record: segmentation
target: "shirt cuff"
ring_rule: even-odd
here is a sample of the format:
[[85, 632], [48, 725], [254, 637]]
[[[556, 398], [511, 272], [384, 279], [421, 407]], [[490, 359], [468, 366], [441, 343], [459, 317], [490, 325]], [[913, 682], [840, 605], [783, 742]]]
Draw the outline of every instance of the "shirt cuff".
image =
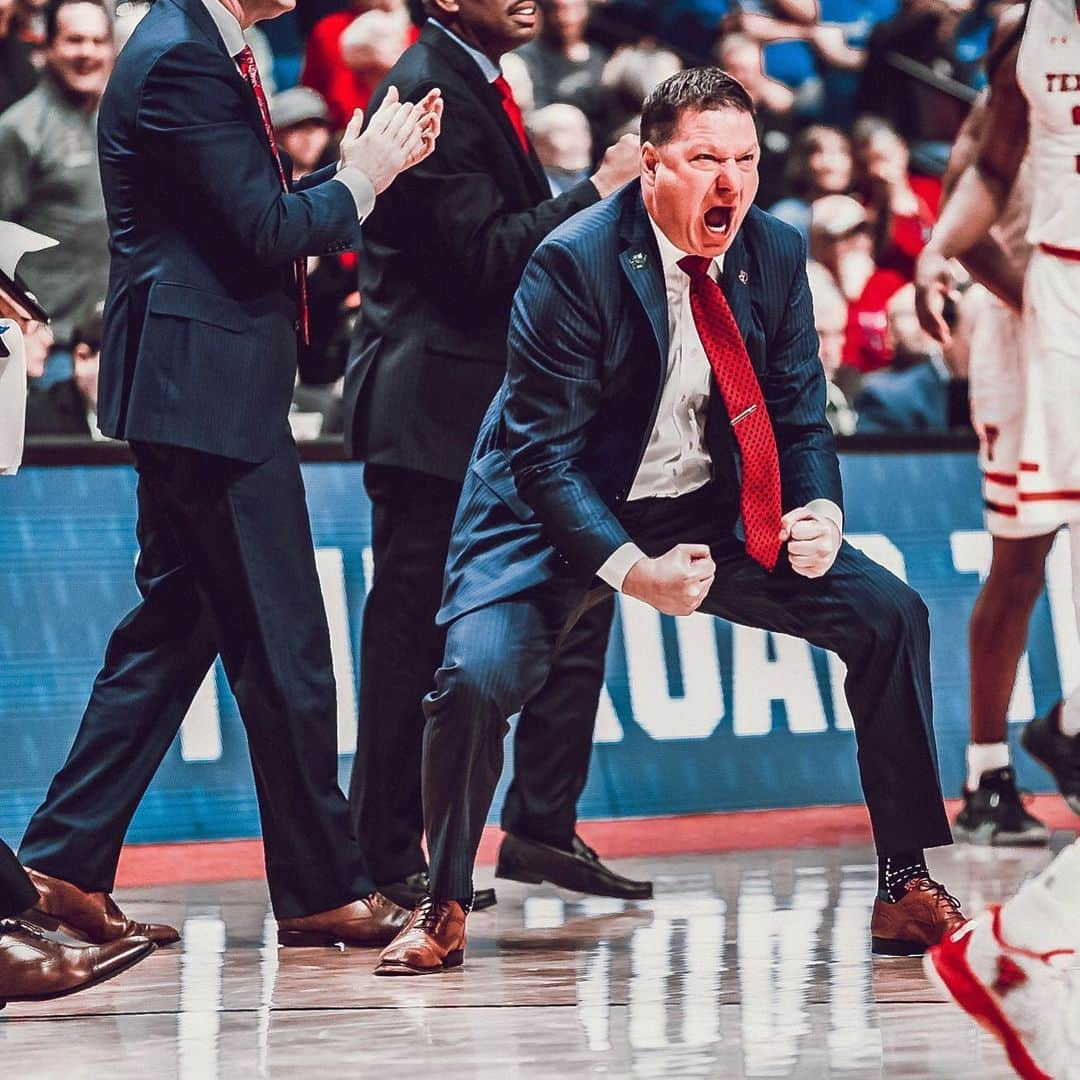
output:
[[820, 498], [808, 503], [806, 508], [815, 514], [833, 521], [837, 526], [842, 540], [844, 531], [843, 524], [843, 513], [840, 507], [830, 499]]
[[643, 551], [633, 542], [627, 542], [618, 548], [603, 564], [596, 573], [598, 577], [617, 591], [621, 592], [624, 581], [631, 568], [639, 561], [646, 557]]
[[375, 193], [373, 185], [369, 178], [359, 169], [354, 166], [345, 166], [340, 168], [332, 180], [343, 184], [350, 192], [356, 205], [358, 221], [362, 222], [370, 215], [375, 203]]

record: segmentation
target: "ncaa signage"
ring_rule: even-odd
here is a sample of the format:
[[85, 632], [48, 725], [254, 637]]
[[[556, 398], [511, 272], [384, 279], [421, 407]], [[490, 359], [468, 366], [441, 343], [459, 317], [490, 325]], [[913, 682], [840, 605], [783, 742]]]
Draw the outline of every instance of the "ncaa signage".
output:
[[[701, 614], [675, 620], [627, 597], [620, 597], [597, 719], [592, 773], [580, 806], [582, 817], [613, 817], [853, 802], [860, 800], [852, 720], [843, 696], [844, 667], [837, 657], [794, 638], [730, 624]], [[9, 750], [0, 761], [0, 834], [15, 841], [67, 751], [114, 622], [138, 600], [131, 577], [134, 555], [134, 473], [118, 467], [28, 468], [0, 485], [0, 735]], [[936, 453], [849, 454], [843, 457], [847, 540], [920, 591], [930, 608], [937, 737], [946, 794], [959, 793], [967, 731], [966, 622], [990, 561], [991, 540], [981, 527], [979, 475], [973, 454]], [[134, 821], [129, 841], [156, 841], [257, 835], [258, 818], [242, 726], [219, 663], [202, 685], [174, 745]], [[355, 745], [359, 631], [364, 598], [372, 576], [369, 508], [356, 464], [306, 464], [305, 475], [338, 687], [338, 736], [342, 782], [346, 785]], [[1022, 723], [1080, 681], [1080, 649], [1073, 606], [1068, 536], [1061, 535], [1047, 563], [1047, 588], [1033, 615], [1028, 648], [1020, 665], [1009, 719]], [[1017, 754], [1021, 784], [1049, 791], [1048, 776]]]

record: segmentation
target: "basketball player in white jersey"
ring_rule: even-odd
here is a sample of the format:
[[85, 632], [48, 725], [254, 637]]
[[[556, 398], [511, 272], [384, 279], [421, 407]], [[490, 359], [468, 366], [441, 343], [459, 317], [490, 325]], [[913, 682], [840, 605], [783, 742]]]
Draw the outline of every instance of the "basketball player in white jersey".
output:
[[[1044, 564], [1055, 535], [1039, 526], [1033, 531], [1019, 524], [1013, 512], [1025, 381], [1021, 313], [1022, 282], [1032, 250], [1025, 239], [1030, 214], [1031, 178], [1030, 155], [1025, 157], [1001, 216], [987, 235], [959, 259], [981, 286], [966, 295], [964, 302], [974, 325], [970, 346], [971, 419], [979, 435], [986, 526], [994, 541], [990, 572], [974, 605], [969, 626], [970, 740], [967, 750], [967, 778], [962, 792], [963, 806], [954, 823], [955, 839], [990, 845], [1044, 845], [1050, 837], [1047, 828], [1028, 812], [1019, 793], [1006, 737], [1008, 708], [1014, 688], [1016, 668], [1026, 641], [1031, 611], [1044, 583]], [[973, 163], [986, 125], [989, 96], [984, 93], [974, 105], [956, 140], [944, 178], [943, 202], [947, 202], [965, 170]], [[1022, 30], [1024, 8], [1022, 4], [1009, 8], [1000, 20], [985, 62], [990, 79]]]
[[[997, 542], [1004, 519], [1010, 519], [1020, 538], [1049, 537], [1064, 523], [1072, 534], [1074, 597], [1080, 580], [1080, 539], [1080, 294], [1080, 13], [1075, 0], [1030, 0], [1021, 37], [1009, 47], [992, 74], [988, 112], [973, 164], [962, 175], [918, 264], [916, 278], [924, 327], [941, 340], [949, 336], [943, 317], [944, 301], [955, 285], [946, 260], [966, 255], [1001, 217], [1026, 152], [1030, 154], [1032, 193], [1027, 239], [1033, 248], [1024, 280], [1019, 356], [1021, 377], [1013, 383], [1018, 407], [998, 410], [1009, 421], [1011, 445], [998, 434], [991, 468], [988, 444], [983, 449], [987, 477], [988, 522]], [[1023, 1077], [1080, 1079], [1080, 848], [1076, 843], [1005, 904], [980, 915], [927, 954], [926, 967], [958, 1004], [1002, 1041], [1014, 1070]], [[1080, 702], [1076, 694], [1025, 729], [1023, 743], [1053, 774], [1069, 805], [1080, 814]]]
[[[1080, 611], [1080, 291], [1080, 15], [1075, 0], [1031, 0], [1022, 34], [993, 71], [986, 125], [972, 165], [964, 171], [918, 264], [916, 277], [922, 316], [928, 330], [941, 340], [949, 334], [940, 312], [954, 282], [946, 259], [966, 254], [1001, 216], [1029, 145], [1032, 195], [1027, 240], [1033, 247], [1024, 280], [1019, 379], [1014, 380], [1014, 398], [983, 457], [987, 472], [988, 524], [996, 537], [1041, 538], [1047, 550], [1058, 527], [1068, 525], [1072, 534], [1073, 594]], [[1023, 745], [1051, 772], [1071, 808], [1080, 814], [1080, 694], [1075, 692], [1048, 715], [1029, 724], [1022, 736]], [[1016, 662], [1006, 672], [1011, 685]]]

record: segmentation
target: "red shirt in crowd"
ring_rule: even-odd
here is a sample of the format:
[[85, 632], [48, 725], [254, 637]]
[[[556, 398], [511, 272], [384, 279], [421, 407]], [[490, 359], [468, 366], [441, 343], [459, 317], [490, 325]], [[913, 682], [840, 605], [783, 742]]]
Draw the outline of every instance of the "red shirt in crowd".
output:
[[[314, 25], [308, 40], [303, 68], [300, 80], [301, 84], [317, 91], [327, 102], [333, 127], [338, 130], [345, 129], [356, 108], [366, 109], [377, 84], [347, 66], [342, 58], [340, 40], [343, 33], [363, 10], [353, 7], [326, 16]], [[411, 25], [408, 40], [411, 45], [418, 36], [418, 29]]]
[[909, 180], [918, 200], [917, 213], [910, 215], [892, 215], [889, 236], [877, 258], [878, 267], [868, 280], [860, 296], [850, 304], [843, 359], [843, 363], [865, 373], [888, 366], [892, 360], [892, 350], [888, 340], [886, 307], [893, 295], [913, 279], [916, 259], [926, 243], [936, 219], [941, 193], [940, 179], [912, 175]]

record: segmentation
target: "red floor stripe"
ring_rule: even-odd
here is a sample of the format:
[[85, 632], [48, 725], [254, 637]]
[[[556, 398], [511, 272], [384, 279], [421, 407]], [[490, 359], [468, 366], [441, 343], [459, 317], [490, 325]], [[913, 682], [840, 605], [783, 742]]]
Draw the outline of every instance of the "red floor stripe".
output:
[[[581, 823], [580, 834], [606, 858], [621, 858], [805, 847], [827, 847], [870, 843], [871, 837], [868, 817], [862, 805], [851, 805], [646, 818], [589, 821]], [[208, 883], [258, 879], [264, 876], [262, 844], [260, 840], [231, 840], [187, 843], [126, 845], [121, 855], [117, 883], [121, 888], [184, 883]], [[1077, 829], [1080, 821], [1056, 795], [1035, 796], [1030, 810], [1053, 829]], [[490, 826], [485, 831], [479, 854], [479, 865], [493, 865], [502, 831]], [[951, 818], [960, 805], [954, 800], [948, 803]]]

